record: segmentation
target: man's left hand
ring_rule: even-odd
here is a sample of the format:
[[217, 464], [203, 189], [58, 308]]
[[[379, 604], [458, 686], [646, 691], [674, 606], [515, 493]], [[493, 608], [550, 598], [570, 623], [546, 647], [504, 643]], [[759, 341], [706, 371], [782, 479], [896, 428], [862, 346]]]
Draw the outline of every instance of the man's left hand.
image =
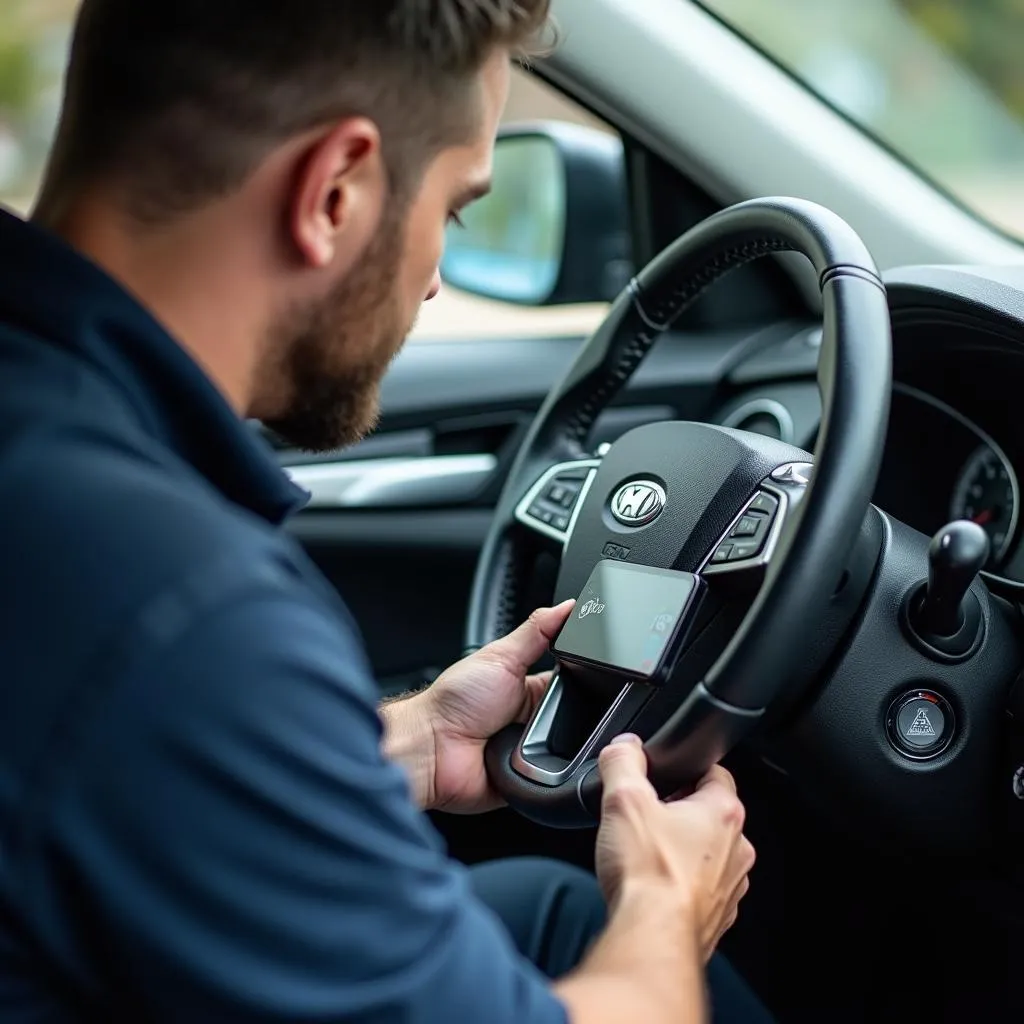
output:
[[489, 739], [511, 723], [527, 723], [551, 683], [551, 674], [528, 675], [530, 668], [543, 656], [566, 620], [575, 602], [569, 601], [557, 607], [538, 610], [514, 632], [471, 655], [444, 672], [430, 688], [410, 699], [389, 705], [384, 711], [388, 752], [409, 770], [418, 801], [426, 808], [460, 814], [482, 813], [502, 806], [503, 801], [490, 784], [484, 765], [484, 749]]

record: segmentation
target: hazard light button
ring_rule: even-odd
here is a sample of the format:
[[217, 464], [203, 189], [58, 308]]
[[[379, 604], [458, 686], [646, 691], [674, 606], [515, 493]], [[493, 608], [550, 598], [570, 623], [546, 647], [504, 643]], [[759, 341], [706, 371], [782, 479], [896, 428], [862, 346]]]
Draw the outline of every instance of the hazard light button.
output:
[[901, 754], [916, 760], [926, 760], [936, 757], [948, 748], [955, 731], [955, 720], [952, 708], [942, 696], [932, 691], [919, 690], [902, 695], [890, 708], [887, 718], [887, 730], [890, 741]]

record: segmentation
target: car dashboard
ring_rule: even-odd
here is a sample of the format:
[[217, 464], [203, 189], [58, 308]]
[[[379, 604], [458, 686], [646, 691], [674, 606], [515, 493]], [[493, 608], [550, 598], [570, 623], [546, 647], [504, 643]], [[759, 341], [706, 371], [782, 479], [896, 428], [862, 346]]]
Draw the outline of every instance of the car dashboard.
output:
[[[1024, 516], [1021, 509], [1021, 481], [1024, 477], [1024, 421], [1019, 413], [1024, 395], [1024, 270], [924, 267], [903, 269], [886, 276], [893, 322], [894, 379], [888, 439], [874, 499], [880, 509], [929, 536], [954, 519], [971, 519], [985, 529], [992, 545], [988, 573], [1016, 582], [1024, 582]], [[721, 424], [766, 433], [813, 450], [820, 412], [815, 383], [790, 378], [739, 389], [714, 417]], [[808, 350], [820, 346], [820, 331], [809, 330], [800, 341]]]

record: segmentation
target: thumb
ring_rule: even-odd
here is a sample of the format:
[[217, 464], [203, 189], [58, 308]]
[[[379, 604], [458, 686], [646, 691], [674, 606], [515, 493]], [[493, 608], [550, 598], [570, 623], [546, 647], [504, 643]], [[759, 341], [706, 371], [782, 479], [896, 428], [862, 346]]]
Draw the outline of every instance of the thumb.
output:
[[534, 612], [526, 622], [513, 632], [489, 645], [484, 651], [497, 658], [514, 673], [524, 674], [546, 653], [574, 607], [576, 601], [570, 600], [556, 607], [540, 609]]
[[618, 737], [603, 749], [599, 756], [599, 769], [603, 785], [603, 802], [606, 808], [610, 799], [618, 800], [627, 791], [648, 796], [657, 802], [657, 794], [647, 777], [647, 759], [640, 739], [630, 733]]

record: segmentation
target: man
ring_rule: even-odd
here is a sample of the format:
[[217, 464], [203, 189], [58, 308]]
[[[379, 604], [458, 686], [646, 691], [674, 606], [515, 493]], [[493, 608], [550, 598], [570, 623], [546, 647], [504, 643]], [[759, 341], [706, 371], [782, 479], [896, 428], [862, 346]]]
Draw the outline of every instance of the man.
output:
[[427, 692], [377, 711], [369, 669], [345, 607], [278, 527], [302, 501], [242, 421], [259, 417], [297, 445], [326, 450], [362, 437], [374, 425], [380, 381], [425, 299], [435, 295], [445, 222], [487, 189], [495, 130], [507, 91], [509, 59], [545, 28], [548, 0], [172, 0], [84, 0], [76, 30], [62, 123], [32, 225], [5, 215], [0, 228], [0, 494], [7, 545], [0, 566], [6, 602], [0, 638], [0, 1018], [4, 1021], [516, 1022], [697, 1021], [704, 1015], [703, 968], [735, 916], [753, 859], [731, 777], [716, 769], [691, 798], [663, 806], [647, 782], [642, 747], [626, 736], [602, 755], [606, 797], [596, 860], [610, 916], [575, 874], [552, 865], [492, 866], [474, 874], [448, 861], [420, 809], [475, 812], [497, 805], [481, 761], [486, 738], [534, 708], [548, 680], [528, 674], [569, 610], [543, 609], [518, 631], [451, 669]]

